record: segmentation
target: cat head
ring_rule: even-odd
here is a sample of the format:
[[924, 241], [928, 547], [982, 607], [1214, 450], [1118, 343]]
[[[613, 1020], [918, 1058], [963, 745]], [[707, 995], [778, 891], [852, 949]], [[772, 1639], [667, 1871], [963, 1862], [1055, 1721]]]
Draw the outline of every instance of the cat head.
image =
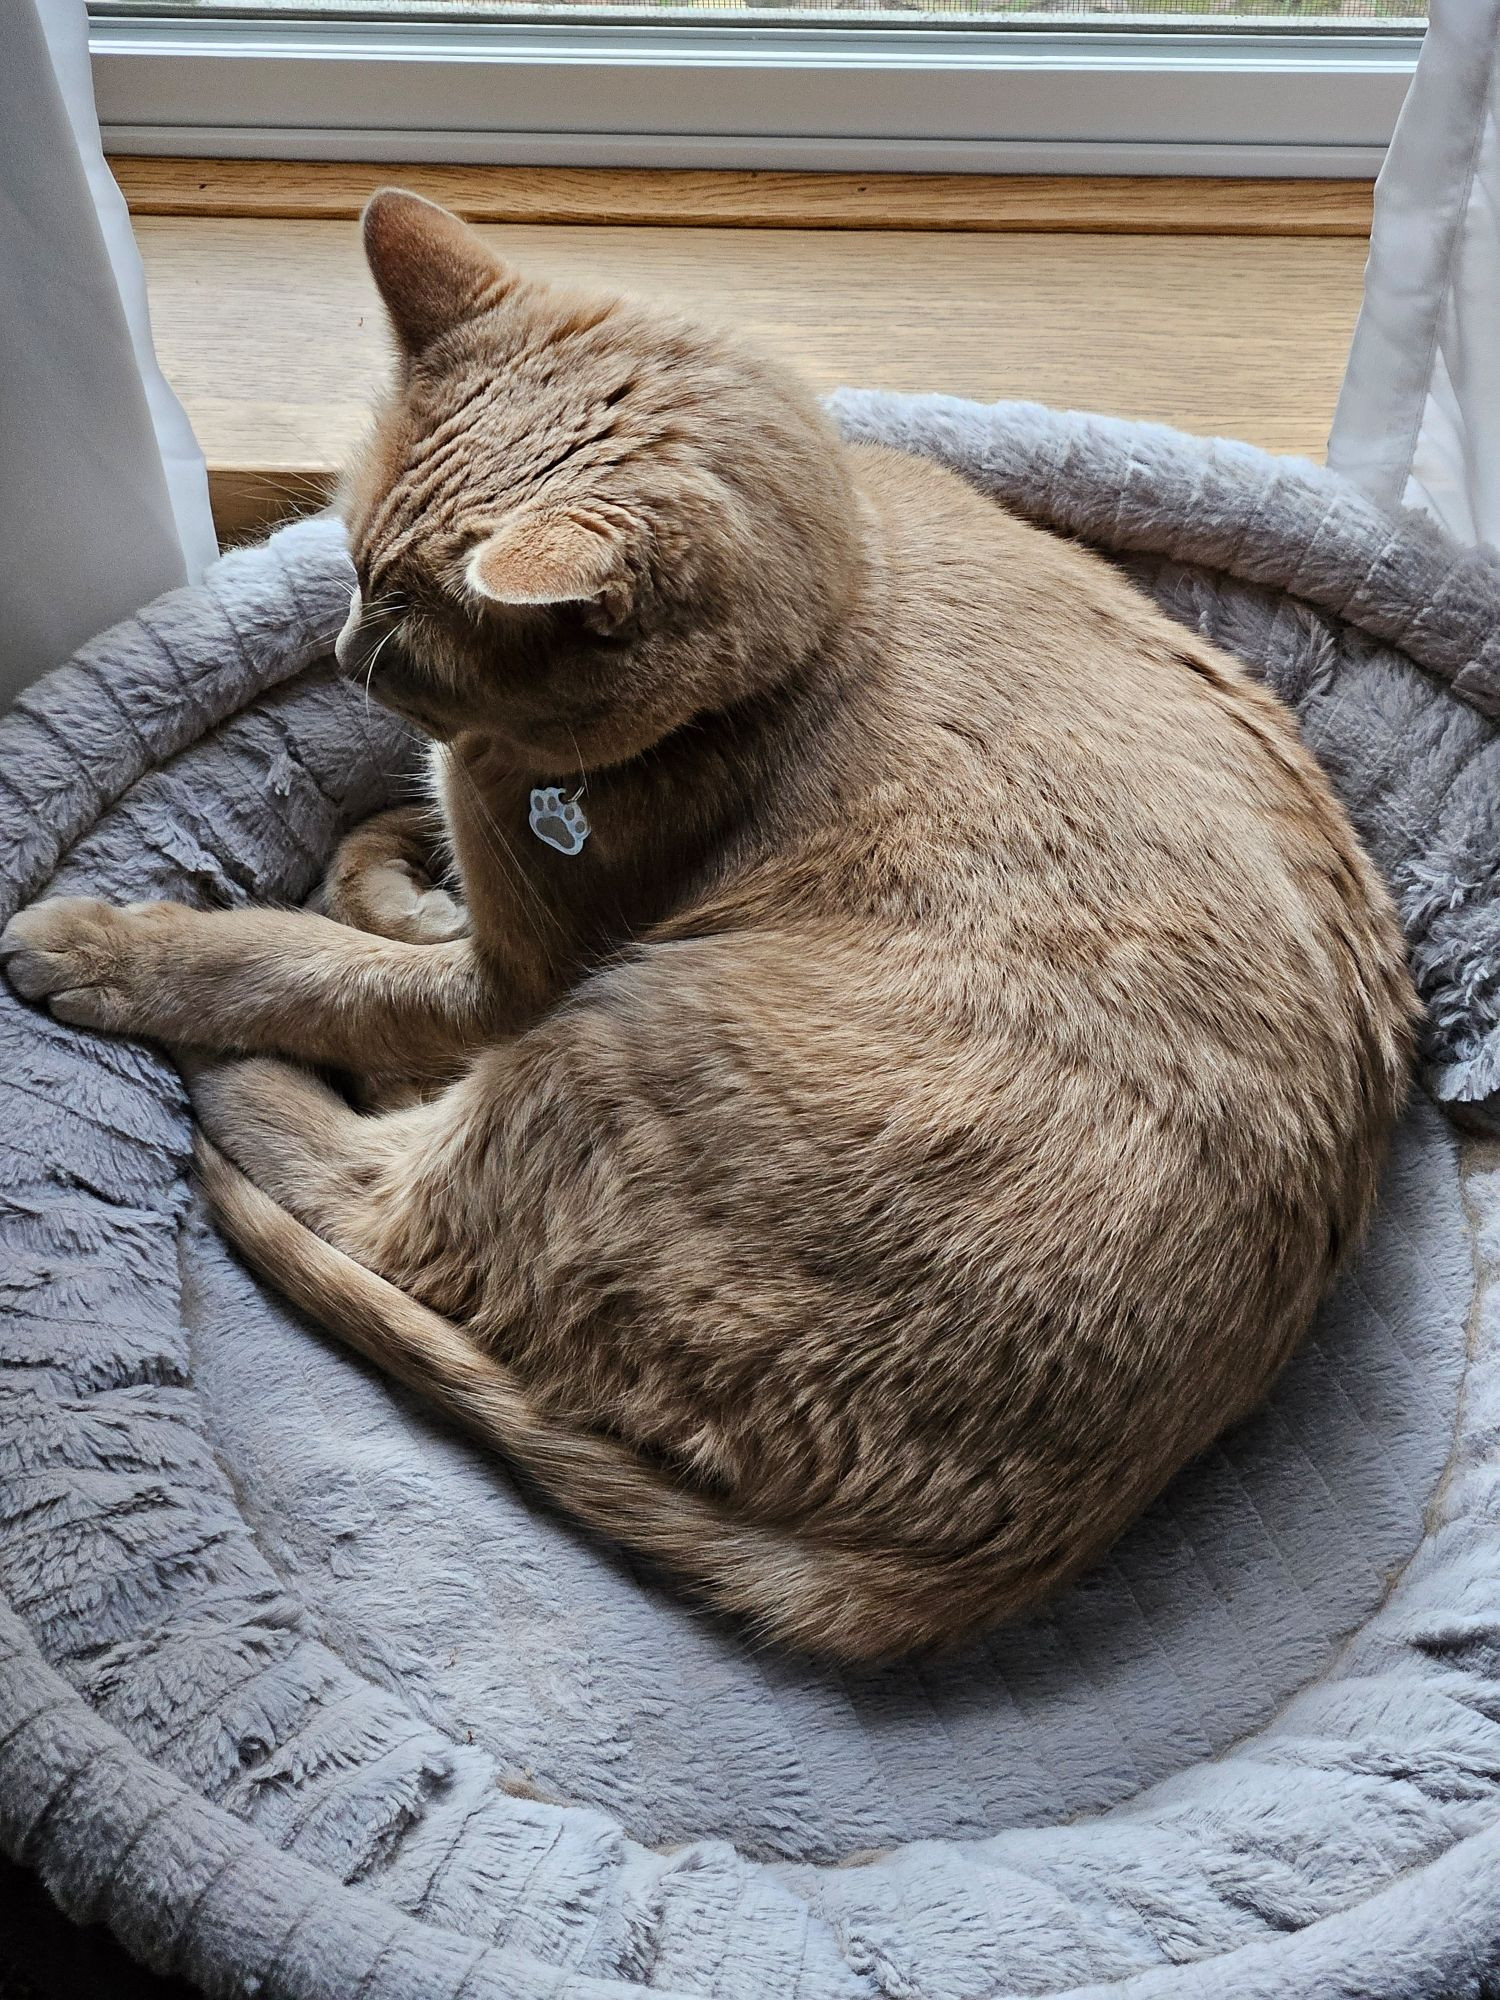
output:
[[397, 343], [396, 376], [340, 495], [359, 585], [337, 652], [344, 672], [440, 739], [475, 730], [500, 739], [522, 767], [541, 773], [607, 765], [637, 755], [697, 716], [735, 704], [785, 679], [826, 640], [849, 596], [859, 565], [855, 506], [840, 450], [812, 399], [793, 379], [722, 334], [611, 296], [585, 296], [521, 277], [458, 218], [409, 192], [382, 191], [364, 212], [364, 246]]

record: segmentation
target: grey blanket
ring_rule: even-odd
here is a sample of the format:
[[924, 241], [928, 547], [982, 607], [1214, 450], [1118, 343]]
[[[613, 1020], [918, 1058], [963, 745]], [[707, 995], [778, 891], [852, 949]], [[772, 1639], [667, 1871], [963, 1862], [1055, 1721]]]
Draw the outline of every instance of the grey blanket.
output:
[[[0, 996], [0, 1833], [76, 1914], [106, 1917], [137, 1952], [222, 1992], [392, 2000], [652, 1993], [752, 2000], [958, 2000], [1023, 1993], [1476, 1995], [1500, 1956], [1500, 1357], [1491, 1270], [1500, 1245], [1498, 1165], [1420, 1098], [1399, 1137], [1373, 1235], [1266, 1409], [1194, 1465], [1097, 1571], [1042, 1614], [942, 1662], [840, 1673], [765, 1651], [518, 1494], [504, 1473], [257, 1288], [206, 1227], [187, 1182], [188, 1119], [174, 1071], [154, 1050], [72, 1032]], [[1009, 406], [843, 395], [845, 429], [940, 454], [1026, 513], [1115, 554], [1175, 615], [1234, 649], [1291, 702], [1397, 891], [1426, 1001], [1430, 1093], [1481, 1117], [1500, 1079], [1497, 569], [1311, 468], [1151, 429]], [[292, 527], [95, 643], [0, 723], [0, 917], [49, 888], [227, 903], [307, 894], [338, 834], [399, 785], [412, 747], [321, 664], [347, 603], [348, 571], [336, 523]]]

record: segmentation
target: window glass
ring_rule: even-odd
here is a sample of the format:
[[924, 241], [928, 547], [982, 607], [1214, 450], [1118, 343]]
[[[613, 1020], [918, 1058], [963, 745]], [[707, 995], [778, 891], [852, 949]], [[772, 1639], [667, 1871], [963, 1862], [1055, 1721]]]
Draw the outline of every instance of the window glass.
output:
[[305, 19], [331, 15], [353, 18], [461, 19], [559, 17], [580, 11], [625, 16], [635, 20], [711, 17], [726, 24], [767, 18], [833, 25], [875, 21], [928, 25], [951, 21], [1030, 30], [1095, 28], [1116, 31], [1175, 29], [1333, 33], [1420, 28], [1428, 15], [1425, 0], [1203, 0], [1007, 0], [688, 0], [512, 0], [295, 0], [94, 0], [95, 15], [280, 15]]

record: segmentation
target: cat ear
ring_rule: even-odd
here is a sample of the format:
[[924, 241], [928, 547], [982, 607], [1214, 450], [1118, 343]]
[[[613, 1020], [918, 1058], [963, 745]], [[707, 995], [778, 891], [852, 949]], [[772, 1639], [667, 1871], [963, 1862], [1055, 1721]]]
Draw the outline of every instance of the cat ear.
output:
[[512, 514], [495, 533], [477, 545], [468, 558], [464, 575], [471, 591], [488, 602], [516, 606], [540, 606], [585, 601], [597, 602], [608, 617], [619, 619], [628, 610], [632, 592], [623, 535], [615, 525], [594, 517], [558, 510], [527, 509]]
[[403, 189], [389, 188], [378, 191], [363, 210], [362, 231], [365, 254], [399, 340], [411, 355], [418, 353], [434, 339], [494, 300], [510, 279], [508, 267], [486, 247], [469, 226], [440, 206]]

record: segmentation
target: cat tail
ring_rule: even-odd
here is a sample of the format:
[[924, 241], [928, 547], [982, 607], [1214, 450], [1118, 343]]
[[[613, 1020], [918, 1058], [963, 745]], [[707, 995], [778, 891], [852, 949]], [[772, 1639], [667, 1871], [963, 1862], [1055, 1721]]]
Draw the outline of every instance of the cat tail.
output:
[[513, 1371], [474, 1343], [462, 1329], [308, 1229], [232, 1163], [199, 1131], [194, 1144], [201, 1183], [221, 1230], [246, 1262], [304, 1313], [522, 1467], [545, 1492], [575, 1518], [696, 1583], [715, 1605], [751, 1619], [767, 1635], [805, 1649], [854, 1660], [891, 1657], [931, 1642], [945, 1632], [940, 1580], [914, 1575], [911, 1559], [843, 1546], [739, 1520], [721, 1503], [687, 1489], [613, 1439], [568, 1428], [538, 1408]]

